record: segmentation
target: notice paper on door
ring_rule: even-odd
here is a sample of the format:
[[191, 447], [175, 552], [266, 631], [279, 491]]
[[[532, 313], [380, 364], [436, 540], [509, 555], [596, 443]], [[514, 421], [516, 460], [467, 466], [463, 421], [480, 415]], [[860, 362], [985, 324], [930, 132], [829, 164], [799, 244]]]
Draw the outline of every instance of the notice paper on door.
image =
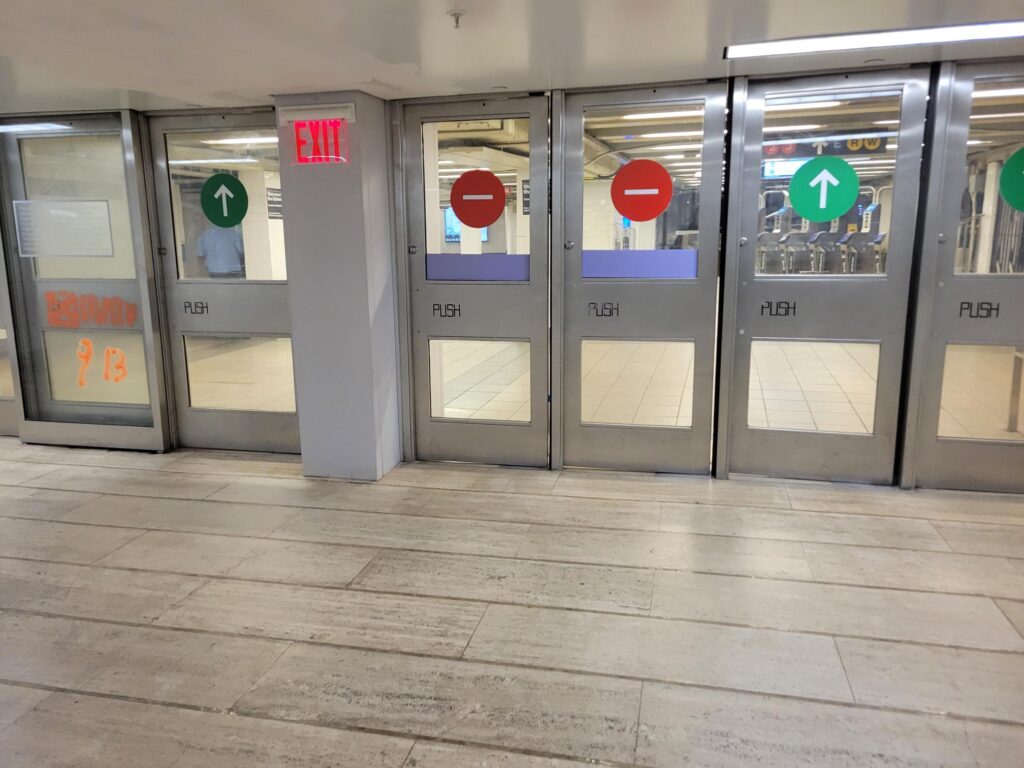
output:
[[24, 258], [51, 257], [110, 257], [114, 256], [109, 207], [107, 200], [91, 201], [65, 201], [21, 200], [14, 202], [15, 221], [20, 256]]

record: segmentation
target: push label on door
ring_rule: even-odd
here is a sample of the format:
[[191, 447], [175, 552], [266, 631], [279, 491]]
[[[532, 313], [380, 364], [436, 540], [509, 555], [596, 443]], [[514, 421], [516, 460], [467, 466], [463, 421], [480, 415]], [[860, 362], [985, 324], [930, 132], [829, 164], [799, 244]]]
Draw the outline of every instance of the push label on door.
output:
[[797, 301], [792, 301], [781, 300], [779, 301], [766, 301], [762, 303], [760, 311], [761, 316], [778, 317], [795, 317], [797, 312]]
[[970, 319], [981, 319], [998, 318], [1001, 304], [988, 301], [969, 302], [971, 301], [961, 301], [959, 308], [959, 317], [966, 317]]
[[434, 303], [432, 307], [432, 314], [434, 317], [449, 318], [461, 317], [461, 304], [449, 303], [444, 304], [438, 303]]
[[590, 302], [588, 305], [588, 315], [592, 317], [620, 317], [620, 307], [618, 302]]

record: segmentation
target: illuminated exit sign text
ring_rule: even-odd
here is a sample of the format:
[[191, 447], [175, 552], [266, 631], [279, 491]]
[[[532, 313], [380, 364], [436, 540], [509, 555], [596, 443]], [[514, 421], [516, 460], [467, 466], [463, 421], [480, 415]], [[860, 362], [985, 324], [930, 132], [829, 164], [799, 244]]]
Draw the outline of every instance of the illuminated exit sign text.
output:
[[347, 163], [349, 158], [348, 121], [340, 118], [317, 120], [296, 120], [294, 124], [295, 152], [295, 163], [302, 164]]

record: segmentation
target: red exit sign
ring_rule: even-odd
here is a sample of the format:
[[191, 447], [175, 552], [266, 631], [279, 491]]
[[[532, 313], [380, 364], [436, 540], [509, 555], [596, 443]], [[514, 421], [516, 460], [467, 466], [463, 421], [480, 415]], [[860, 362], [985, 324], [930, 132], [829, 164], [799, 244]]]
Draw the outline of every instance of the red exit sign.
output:
[[347, 163], [349, 158], [348, 121], [342, 118], [315, 120], [298, 120], [294, 121], [295, 161], [298, 164]]

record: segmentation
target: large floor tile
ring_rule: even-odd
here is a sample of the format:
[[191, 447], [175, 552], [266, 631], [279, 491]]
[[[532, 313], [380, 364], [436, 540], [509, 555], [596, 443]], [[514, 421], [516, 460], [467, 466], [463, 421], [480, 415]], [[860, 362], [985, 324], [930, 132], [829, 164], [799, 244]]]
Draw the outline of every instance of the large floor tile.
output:
[[[15, 722], [44, 699], [52, 694], [47, 690], [0, 684], [0, 734], [6, 727]], [[1, 746], [0, 747], [0, 754], [6, 754]], [[3, 744], [2, 735], [0, 735], [0, 746]]]
[[924, 711], [1011, 721], [1024, 723], [1024, 655], [981, 651], [939, 648], [884, 642], [838, 638], [837, 644], [854, 693], [858, 702]]
[[9, 557], [72, 562], [89, 564], [112, 552], [141, 535], [142, 531], [117, 528], [65, 524], [36, 520], [25, 520], [9, 518], [0, 518], [0, 556]]
[[92, 467], [62, 466], [22, 483], [32, 487], [109, 494], [181, 499], [202, 499], [222, 488], [235, 478], [229, 476], [195, 475], [139, 469], [106, 469], [101, 472]]
[[[947, 522], [934, 523], [939, 532], [948, 543], [953, 551], [961, 553], [995, 555], [1017, 558], [1024, 558], [1024, 526], [1019, 525], [978, 524]], [[1020, 514], [1024, 515], [1024, 508]]]
[[478, 491], [491, 491], [521, 494], [547, 494], [553, 489], [559, 473], [541, 469], [464, 465], [414, 463], [399, 465], [382, 480], [383, 484], [427, 488]]
[[946, 491], [906, 491], [893, 488], [818, 484], [791, 484], [786, 487], [794, 509], [870, 515], [879, 515], [955, 521], [999, 523], [1024, 525], [1024, 498], [1009, 494], [966, 493]]
[[457, 657], [461, 655], [483, 615], [485, 605], [481, 603], [388, 595], [317, 588], [235, 581], [214, 581], [198, 589], [179, 604], [162, 615], [156, 623], [163, 626], [209, 630], [293, 640], [304, 640], [361, 647]]
[[832, 639], [827, 637], [641, 617], [622, 616], [571, 611], [491, 605], [465, 653], [466, 658], [757, 691], [778, 693], [849, 702], [852, 698]]
[[204, 575], [224, 575], [241, 564], [262, 540], [258, 539], [229, 536], [217, 536], [161, 531], [149, 531], [130, 543], [98, 561], [98, 565], [114, 567]]
[[228, 707], [262, 675], [287, 647], [287, 643], [262, 639], [226, 637], [67, 619], [6, 613], [0, 616], [0, 677], [9, 680], [78, 689], [83, 691], [218, 708]]
[[545, 526], [533, 526], [518, 552], [520, 558], [651, 568], [661, 568], [759, 576], [809, 578], [810, 574], [801, 543], [660, 532], [619, 531]]
[[1008, 768], [1024, 746], [1024, 728], [963, 722], [947, 718], [871, 710], [846, 706], [660, 684], [645, 684], [636, 763], [655, 768], [744, 768], [755, 765], [759, 768], [970, 768]]
[[419, 489], [388, 485], [311, 479], [293, 479], [270, 477], [246, 477], [233, 479], [230, 483], [209, 497], [211, 500], [307, 507], [312, 508], [413, 514], [423, 506], [426, 493]]
[[828, 543], [848, 544], [942, 551], [949, 551], [949, 547], [928, 521], [906, 519], [833, 514], [814, 512], [776, 511], [746, 507], [664, 504], [660, 528], [665, 531]]
[[503, 666], [324, 647], [293, 646], [234, 708], [239, 713], [338, 726], [401, 733], [602, 760], [630, 762], [633, 756], [641, 683]]
[[650, 608], [653, 575], [650, 570], [579, 565], [499, 558], [396, 551], [385, 551], [380, 553], [352, 584], [356, 588], [388, 592], [468, 598], [496, 602], [518, 603], [617, 612], [647, 614]]
[[805, 544], [804, 548], [813, 578], [821, 581], [860, 585], [1014, 598], [1024, 597], [1024, 573], [1015, 568], [1012, 562], [1004, 558], [969, 555], [816, 544]]
[[71, 510], [97, 498], [96, 494], [38, 489], [21, 486], [8, 486], [0, 485], [0, 515], [14, 517], [55, 520]]
[[553, 489], [552, 494], [561, 495], [606, 498], [637, 499], [668, 502], [734, 505], [790, 509], [791, 505], [783, 485], [771, 483], [724, 481], [705, 478], [683, 476], [584, 471], [563, 471]]
[[272, 477], [302, 478], [301, 459], [297, 456], [258, 454], [238, 456], [237, 452], [227, 452], [203, 451], [189, 453], [164, 467], [166, 471], [186, 473]]
[[587, 762], [527, 755], [519, 753], [460, 745], [435, 742], [420, 741], [415, 744], [403, 768], [581, 768], [585, 766], [594, 766], [593, 762]]
[[332, 510], [307, 509], [291, 519], [274, 532], [273, 537], [366, 546], [505, 556], [514, 555], [530, 527], [525, 524], [504, 523]]
[[160, 469], [176, 462], [192, 452], [184, 450], [161, 454], [138, 451], [74, 448], [61, 446], [39, 445], [21, 443], [17, 438], [0, 438], [0, 459], [25, 462], [46, 463], [58, 465], [91, 466], [101, 468], [121, 468], [130, 467], [152, 469]]
[[1020, 601], [998, 600], [998, 604], [1006, 616], [1024, 637], [1024, 602]]
[[186, 531], [200, 533], [220, 533], [262, 537], [267, 535], [297, 513], [294, 508], [275, 506], [224, 503], [168, 498], [161, 499], [106, 495], [96, 499], [64, 515], [63, 519], [67, 521], [163, 530]]
[[401, 768], [413, 742], [408, 739], [258, 719], [80, 695], [55, 694], [0, 735], [0, 751], [4, 756], [4, 768], [40, 768], [44, 766], [65, 766], [77, 768], [279, 768], [290, 766], [309, 768]]
[[77, 617], [144, 623], [152, 621], [203, 583], [201, 579], [164, 574], [129, 572], [89, 566], [69, 565], [36, 561], [0, 559], [0, 607], [49, 613]]
[[1024, 650], [1024, 642], [989, 598], [775, 580], [663, 571], [655, 573], [652, 615], [780, 629], [1003, 650]]
[[59, 468], [60, 465], [39, 463], [0, 460], [0, 485], [17, 485], [39, 477]]

